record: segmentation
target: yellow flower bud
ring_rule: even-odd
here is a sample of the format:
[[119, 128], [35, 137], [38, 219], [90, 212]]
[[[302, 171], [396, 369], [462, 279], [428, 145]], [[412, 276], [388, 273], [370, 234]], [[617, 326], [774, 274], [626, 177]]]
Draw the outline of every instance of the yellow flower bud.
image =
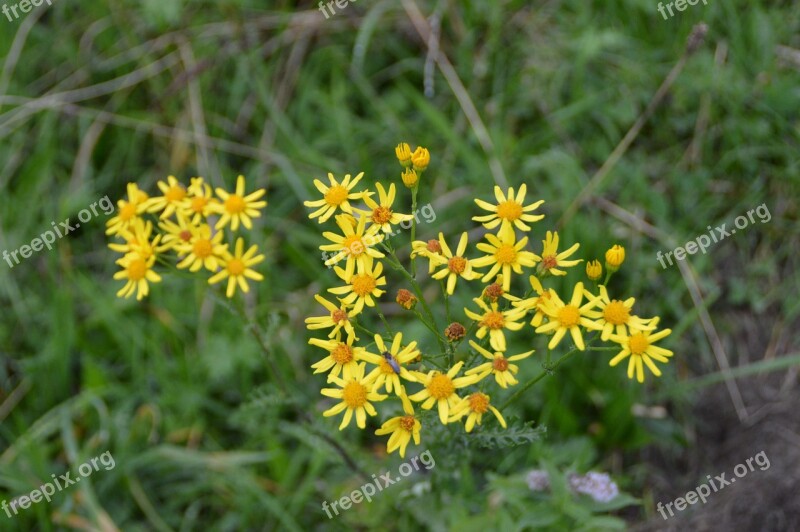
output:
[[606, 263], [606, 267], [611, 273], [616, 272], [624, 261], [625, 257], [625, 249], [617, 244], [607, 251], [605, 255]]
[[602, 266], [598, 260], [587, 262], [586, 267], [586, 275], [591, 281], [595, 281], [599, 280], [602, 275]]
[[416, 171], [421, 172], [425, 170], [429, 164], [430, 160], [430, 155], [428, 150], [422, 147], [417, 147], [413, 154], [411, 158], [413, 166]]
[[412, 155], [410, 147], [407, 143], [399, 143], [395, 149], [396, 155], [401, 165], [407, 168], [412, 165]]
[[415, 170], [412, 168], [407, 168], [401, 175], [402, 180], [405, 186], [410, 189], [415, 187], [418, 183], [419, 177]]

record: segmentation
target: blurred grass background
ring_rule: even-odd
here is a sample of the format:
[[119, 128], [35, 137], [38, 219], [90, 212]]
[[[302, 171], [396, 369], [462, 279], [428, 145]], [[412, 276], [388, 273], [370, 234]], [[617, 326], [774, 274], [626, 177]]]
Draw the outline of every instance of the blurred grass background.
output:
[[[231, 187], [238, 173], [268, 191], [269, 206], [248, 239], [266, 250], [265, 281], [245, 303], [271, 352], [263, 354], [247, 323], [209, 293], [202, 280], [169, 274], [144, 303], [116, 299], [114, 254], [107, 249], [102, 216], [12, 269], [0, 262], [0, 294], [6, 317], [0, 323], [0, 498], [10, 499], [110, 448], [117, 466], [9, 520], [0, 512], [0, 529], [245, 530], [476, 528], [497, 525], [558, 529], [565, 521], [535, 521], [518, 476], [541, 464], [611, 471], [624, 489], [643, 501], [617, 515], [633, 525], [654, 517], [653, 500], [670, 500], [686, 490], [666, 489], [678, 470], [690, 475], [700, 398], [713, 386], [723, 390], [711, 407], [732, 408], [714, 348], [746, 379], [766, 364], [779, 374], [786, 400], [797, 402], [798, 248], [800, 12], [792, 1], [708, 1], [664, 21], [651, 0], [478, 2], [358, 0], [327, 20], [312, 3], [219, 1], [71, 2], [64, 0], [12, 22], [1, 18], [0, 125], [0, 249], [13, 250], [108, 194], [115, 203], [130, 180], [154, 194], [157, 179], [202, 175], [215, 185]], [[563, 242], [581, 242], [581, 258], [598, 258], [614, 242], [625, 245], [628, 258], [612, 289], [636, 297], [641, 315], [661, 315], [676, 357], [663, 376], [640, 387], [593, 354], [571, 361], [509, 412], [547, 427], [542, 442], [497, 450], [438, 447], [423, 501], [407, 485], [329, 521], [319, 507], [362, 484], [341, 457], [345, 451], [367, 475], [396, 468], [400, 458], [383, 456], [383, 442], [366, 431], [337, 431], [335, 421], [321, 418], [323, 378], [309, 373], [320, 352], [308, 347], [303, 318], [318, 311], [312, 296], [336, 282], [319, 258], [320, 231], [301, 204], [315, 195], [311, 179], [364, 171], [367, 183], [401, 181], [392, 148], [402, 140], [430, 148], [434, 160], [421, 188], [420, 203], [432, 202], [438, 219], [419, 228], [421, 238], [473, 229], [474, 197], [490, 198], [493, 184], [528, 185], [529, 197], [547, 201], [531, 239], [537, 251], [546, 229], [559, 229]], [[631, 146], [570, 217], [561, 219], [641, 114], [684, 51], [691, 28], [703, 20], [709, 30]], [[655, 252], [667, 250], [764, 203], [773, 215], [770, 223], [756, 223], [677, 268], [661, 269]], [[401, 279], [391, 277], [384, 312], [426, 349], [436, 345], [421, 326], [410, 323], [390, 301]], [[285, 395], [272, 382], [263, 357], [268, 356], [290, 377]], [[533, 337], [529, 328], [514, 337], [510, 351], [527, 349]], [[521, 381], [542, 371], [538, 361], [522, 366]], [[577, 512], [565, 498], [547, 504]], [[582, 279], [582, 268], [575, 268], [567, 282]], [[623, 521], [608, 520], [595, 527], [619, 527]], [[741, 460], [761, 449], [742, 448]]]

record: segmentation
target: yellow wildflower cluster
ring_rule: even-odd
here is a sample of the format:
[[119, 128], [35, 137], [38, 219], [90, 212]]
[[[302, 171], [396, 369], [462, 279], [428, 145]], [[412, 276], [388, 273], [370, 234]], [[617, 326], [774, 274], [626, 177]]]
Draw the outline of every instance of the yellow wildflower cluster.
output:
[[[237, 284], [244, 293], [249, 291], [247, 279], [262, 281], [264, 276], [250, 268], [264, 260], [255, 244], [246, 250], [242, 237], [237, 238], [232, 252], [224, 241], [226, 225], [235, 234], [241, 225], [248, 229], [252, 229], [252, 218], [260, 217], [260, 210], [268, 204], [260, 198], [266, 193], [263, 188], [246, 195], [244, 177], [239, 175], [235, 191], [231, 193], [219, 188], [214, 189], [200, 177], [193, 177], [187, 188], [172, 175], [157, 184], [162, 195], [151, 197], [134, 183], [127, 184], [127, 199], [118, 200], [118, 215], [107, 222], [106, 233], [123, 242], [108, 244], [111, 249], [124, 255], [115, 262], [123, 269], [114, 275], [115, 279], [125, 280], [126, 284], [116, 293], [118, 297], [129, 297], [135, 293], [138, 301], [149, 294], [149, 283], [161, 282], [161, 277], [154, 269], [156, 261], [169, 251], [177, 255], [177, 268], [196, 272], [202, 269], [212, 272], [209, 285], [228, 278], [227, 297], [233, 297]], [[159, 218], [155, 220], [147, 219], [148, 215]], [[154, 234], [154, 220], [157, 224]]]
[[[489, 231], [475, 247], [478, 257], [470, 257], [468, 232], [449, 242], [441, 231], [436, 239], [411, 241], [410, 268], [406, 268], [383, 233], [391, 233], [391, 226], [412, 217], [394, 212], [395, 184], [376, 186], [381, 202], [372, 201], [373, 191], [355, 189], [364, 173], [351, 180], [348, 174], [340, 182], [329, 173], [329, 183], [313, 182], [324, 198], [305, 202], [320, 223], [333, 217], [339, 231], [322, 233], [331, 243], [319, 247], [335, 254], [325, 263], [333, 266], [341, 284], [327, 291], [336, 297], [335, 302], [316, 295], [326, 314], [306, 319], [309, 330], [331, 329], [326, 338], [312, 338], [309, 343], [326, 351], [326, 356], [312, 365], [316, 373], [325, 373], [336, 388], [324, 388], [321, 394], [339, 401], [322, 415], [333, 416], [344, 413], [339, 430], [348, 426], [354, 414], [358, 428], [365, 429], [368, 416], [377, 416], [376, 403], [397, 399], [403, 414], [386, 420], [375, 434], [388, 435], [387, 452], [399, 450], [402, 457], [412, 438], [419, 445], [422, 423], [414, 409], [415, 403], [425, 411], [436, 407], [441, 424], [463, 421], [466, 432], [481, 424], [483, 414], [491, 412], [503, 428], [507, 423], [487, 392], [489, 375], [502, 391], [517, 385], [518, 362], [531, 356], [534, 350], [508, 355], [508, 336], [522, 329], [530, 317], [535, 333], [549, 336], [546, 368], [551, 369], [549, 350], [556, 348], [568, 334], [575, 347], [566, 356], [588, 349], [583, 334], [595, 332], [593, 339], [617, 343], [621, 350], [609, 363], [613, 366], [629, 356], [628, 376], [644, 382], [644, 364], [657, 376], [661, 374], [654, 361], [665, 362], [673, 353], [653, 344], [672, 332], [668, 329], [655, 332], [659, 318], [643, 319], [632, 314], [634, 299], [611, 299], [605, 284], [596, 284], [603, 272], [598, 260], [587, 264], [587, 275], [594, 284], [594, 292], [577, 281], [564, 301], [553, 288], [543, 288], [542, 281], [567, 274], [565, 270], [584, 261], [573, 257], [580, 247], [578, 243], [559, 251], [559, 233], [546, 231], [539, 251], [528, 250], [529, 234], [544, 215], [536, 212], [544, 201], [526, 202], [527, 186], [494, 190], [496, 203], [475, 199], [477, 206], [487, 213], [472, 218]], [[435, 336], [440, 352], [422, 354], [417, 339], [404, 344], [402, 332], [394, 332], [377, 304], [385, 293], [387, 282], [385, 271], [399, 271], [406, 283], [394, 299], [402, 310], [413, 313]], [[400, 178], [412, 192], [412, 210], [415, 203], [420, 173], [427, 168], [431, 158], [427, 149], [400, 144], [395, 153], [404, 170]], [[444, 310], [434, 314], [415, 276], [414, 260], [427, 259], [430, 278], [440, 281]], [[451, 320], [449, 300], [457, 288], [478, 282], [481, 293], [465, 311], [466, 325]], [[607, 280], [624, 262], [624, 249], [617, 244], [606, 255]], [[383, 335], [368, 329], [375, 321], [364, 321], [366, 311], [373, 308], [387, 330]], [[531, 289], [524, 295], [512, 294], [512, 283], [527, 273]], [[449, 325], [441, 327], [436, 318], [445, 315]], [[361, 201], [368, 207], [362, 210], [350, 204]], [[361, 344], [356, 329], [368, 334]], [[466, 337], [471, 350], [461, 348]], [[412, 219], [412, 236], [416, 228]]]

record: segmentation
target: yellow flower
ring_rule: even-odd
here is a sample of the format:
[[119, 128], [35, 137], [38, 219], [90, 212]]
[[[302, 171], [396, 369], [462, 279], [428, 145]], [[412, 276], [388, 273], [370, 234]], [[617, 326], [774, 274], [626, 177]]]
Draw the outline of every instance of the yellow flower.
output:
[[545, 316], [543, 309], [545, 302], [551, 298], [551, 290], [544, 291], [540, 281], [535, 275], [531, 275], [529, 279], [532, 289], [537, 295], [537, 297], [531, 297], [511, 304], [527, 311], [536, 310], [531, 323], [532, 326], [537, 327], [542, 323]]
[[493, 229], [499, 225], [512, 225], [523, 231], [530, 231], [531, 227], [523, 222], [535, 222], [543, 219], [544, 215], [526, 214], [535, 210], [542, 204], [544, 199], [524, 207], [524, 202], [527, 189], [526, 184], [522, 184], [515, 197], [513, 187], [509, 188], [507, 196], [504, 196], [499, 186], [494, 187], [495, 196], [498, 203], [495, 205], [479, 199], [474, 200], [479, 207], [492, 213], [492, 214], [473, 217], [472, 220], [482, 223], [488, 229]]
[[413, 169], [418, 172], [424, 171], [428, 166], [430, 162], [430, 156], [429, 151], [425, 148], [418, 146], [412, 155]]
[[154, 283], [161, 281], [161, 277], [151, 269], [155, 262], [156, 258], [155, 254], [151, 255], [147, 260], [135, 253], [130, 253], [115, 262], [124, 269], [114, 274], [114, 279], [127, 279], [125, 286], [116, 293], [117, 297], [123, 297], [128, 298], [136, 291], [136, 299], [139, 300], [148, 295], [149, 291], [148, 281]]
[[159, 250], [161, 252], [177, 248], [179, 246], [189, 243], [192, 237], [192, 227], [187, 219], [179, 216], [176, 223], [170, 220], [163, 220], [159, 222], [159, 227], [162, 231], [163, 236]]
[[393, 212], [392, 208], [396, 195], [396, 191], [394, 183], [390, 184], [388, 194], [380, 182], [375, 184], [379, 195], [379, 202], [375, 202], [372, 198], [368, 196], [364, 197], [364, 201], [371, 211], [359, 211], [369, 216], [371, 223], [381, 228], [385, 233], [392, 233], [392, 224], [396, 225], [404, 221], [410, 221], [414, 216], [408, 215]]
[[154, 197], [147, 200], [145, 208], [147, 212], [153, 212], [162, 211], [160, 218], [166, 218], [176, 213], [177, 209], [181, 207], [181, 203], [186, 195], [186, 190], [182, 184], [173, 176], [168, 176], [166, 184], [164, 181], [158, 181], [157, 185], [163, 195]]
[[331, 186], [327, 186], [317, 179], [314, 180], [314, 184], [318, 191], [323, 194], [323, 199], [311, 201], [304, 201], [304, 205], [308, 207], [318, 207], [318, 209], [310, 214], [308, 218], [313, 219], [319, 217], [319, 223], [323, 223], [329, 219], [338, 209], [348, 214], [354, 213], [348, 200], [353, 200], [362, 199], [370, 194], [367, 192], [352, 192], [353, 189], [363, 176], [363, 171], [350, 181], [351, 177], [348, 173], [344, 178], [341, 183], [337, 182], [332, 173], [328, 173], [328, 178]]
[[350, 222], [350, 215], [338, 215], [335, 220], [342, 232], [342, 235], [327, 231], [323, 233], [323, 237], [334, 243], [322, 245], [318, 248], [324, 251], [336, 251], [334, 255], [325, 262], [326, 265], [336, 264], [343, 258], [347, 260], [346, 269], [351, 272], [354, 265], [371, 263], [373, 258], [383, 258], [385, 255], [373, 247], [384, 239], [384, 235], [380, 234], [380, 226], [374, 225], [365, 230], [366, 222], [366, 216], [361, 216], [355, 228]]
[[128, 201], [124, 200], [117, 201], [118, 209], [118, 214], [112, 218], [108, 220], [106, 224], [107, 228], [106, 235], [118, 234], [127, 229], [130, 223], [137, 219], [139, 214], [145, 212], [147, 205], [148, 195], [143, 191], [141, 191], [135, 183], [127, 183], [127, 191]]
[[583, 306], [580, 305], [584, 295], [583, 283], [579, 282], [575, 285], [570, 303], [566, 304], [551, 289], [551, 297], [542, 305], [542, 311], [551, 319], [548, 323], [540, 326], [536, 329], [536, 333], [546, 333], [555, 332], [548, 345], [549, 349], [554, 349], [565, 335], [569, 331], [577, 349], [582, 351], [586, 349], [579, 326], [593, 330], [599, 330], [603, 328], [587, 317], [589, 312], [596, 304], [596, 299], [591, 300]]
[[438, 371], [431, 371], [427, 375], [421, 372], [414, 372], [417, 381], [424, 385], [424, 389], [409, 397], [411, 401], [422, 402], [422, 408], [428, 410], [437, 405], [440, 420], [442, 424], [447, 424], [451, 409], [461, 400], [455, 390], [474, 384], [480, 380], [480, 376], [474, 375], [455, 378], [465, 362], [457, 362], [446, 374]]
[[583, 259], [575, 260], [564, 260], [576, 252], [581, 245], [577, 243], [565, 251], [558, 253], [558, 248], [559, 240], [558, 233], [553, 233], [547, 230], [546, 238], [543, 242], [543, 251], [539, 268], [543, 273], [558, 276], [565, 276], [566, 272], [557, 268], [564, 267], [570, 267], [582, 262]]
[[605, 255], [606, 263], [606, 268], [613, 273], [617, 271], [625, 259], [625, 248], [617, 244], [608, 250]]
[[354, 337], [348, 337], [345, 343], [338, 339], [328, 340], [313, 338], [309, 340], [309, 344], [319, 347], [328, 351], [328, 355], [310, 367], [315, 368], [314, 374], [325, 372], [331, 370], [328, 378], [328, 382], [342, 373], [345, 380], [351, 379], [359, 361], [362, 361], [366, 352], [364, 348], [358, 347], [353, 347]]
[[599, 261], [595, 260], [586, 263], [586, 274], [589, 280], [596, 281], [600, 279], [602, 275], [602, 266]]
[[191, 234], [189, 241], [177, 244], [173, 247], [181, 256], [185, 256], [182, 261], [177, 264], [178, 268], [188, 268], [192, 272], [196, 272], [203, 267], [212, 272], [216, 271], [227, 250], [227, 244], [222, 244], [223, 233], [219, 230], [212, 236], [211, 228], [206, 223], [198, 227], [191, 226], [189, 230]]
[[491, 361], [480, 365], [465, 372], [466, 375], [478, 374], [484, 377], [490, 373], [494, 374], [497, 384], [502, 388], [506, 388], [510, 385], [516, 385], [518, 382], [515, 377], [519, 370], [519, 366], [509, 363], [529, 357], [535, 351], [533, 350], [506, 358], [502, 352], [496, 352], [493, 354], [482, 347], [474, 341], [470, 340], [470, 345], [485, 358]]
[[338, 306], [319, 295], [314, 295], [315, 299], [329, 311], [330, 315], [319, 317], [309, 317], [304, 320], [309, 330], [323, 329], [331, 327], [333, 328], [328, 336], [330, 338], [337, 337], [343, 327], [349, 338], [357, 339], [353, 325], [350, 320], [358, 314], [352, 310], [348, 311], [346, 305], [342, 304]]
[[453, 295], [458, 276], [468, 281], [478, 278], [480, 274], [473, 271], [471, 261], [463, 257], [468, 243], [468, 233], [464, 231], [457, 246], [455, 256], [445, 242], [443, 233], [439, 232], [439, 242], [442, 250], [443, 258], [447, 260], [446, 267], [432, 275], [433, 279], [441, 280], [447, 278], [446, 290], [448, 295]]
[[215, 211], [218, 207], [218, 200], [213, 197], [213, 191], [211, 185], [204, 182], [203, 177], [192, 177], [190, 185], [187, 190], [188, 194], [182, 201], [181, 205], [184, 215], [189, 218], [192, 224], [197, 225]]
[[502, 288], [507, 292], [510, 288], [512, 270], [516, 274], [523, 274], [522, 268], [534, 266], [539, 257], [524, 248], [529, 240], [526, 236], [517, 242], [515, 232], [511, 225], [503, 225], [497, 235], [487, 234], [486, 238], [490, 243], [478, 243], [476, 248], [488, 254], [477, 259], [473, 259], [472, 263], [474, 267], [480, 267], [492, 265], [491, 269], [483, 276], [482, 281], [487, 282], [499, 272], [502, 272]]
[[246, 279], [251, 279], [257, 281], [263, 280], [263, 275], [249, 268], [265, 260], [263, 255], [257, 255], [258, 249], [256, 245], [251, 246], [245, 254], [244, 249], [244, 239], [238, 238], [235, 245], [235, 251], [233, 255], [226, 248], [223, 255], [220, 259], [223, 264], [222, 269], [208, 280], [209, 284], [214, 284], [227, 277], [228, 283], [226, 294], [227, 298], [232, 298], [234, 294], [237, 282], [241, 290], [246, 293], [250, 290]]
[[412, 168], [407, 168], [401, 175], [401, 179], [403, 183], [406, 187], [410, 189], [414, 188], [417, 184], [419, 180], [419, 176], [416, 171]]
[[412, 438], [413, 438], [415, 445], [420, 445], [420, 440], [421, 422], [415, 417], [413, 408], [410, 402], [406, 397], [402, 398], [403, 409], [406, 415], [391, 418], [384, 423], [381, 428], [375, 431], [375, 435], [382, 435], [391, 434], [387, 443], [387, 453], [391, 453], [398, 449], [401, 458], [404, 458], [406, 449]]
[[587, 298], [595, 299], [596, 305], [599, 311], [591, 311], [586, 313], [587, 316], [596, 319], [596, 323], [602, 328], [601, 340], [606, 341], [615, 329], [618, 335], [624, 335], [626, 331], [626, 326], [639, 330], [653, 330], [654, 326], [650, 324], [651, 319], [646, 320], [631, 314], [635, 298], [629, 298], [625, 301], [611, 300], [604, 285], [599, 285], [600, 296], [597, 298], [587, 290], [583, 291]]
[[442, 253], [442, 247], [440, 241], [436, 239], [432, 239], [427, 241], [416, 241], [412, 242], [411, 259], [421, 256], [429, 259], [429, 274], [432, 274], [436, 267], [437, 267], [448, 262]]
[[472, 300], [482, 309], [483, 314], [478, 314], [466, 308], [464, 309], [467, 316], [471, 319], [478, 322], [479, 328], [476, 334], [477, 338], [482, 339], [489, 333], [491, 347], [497, 351], [506, 352], [506, 342], [504, 330], [517, 331], [521, 329], [524, 325], [518, 321], [523, 318], [525, 314], [525, 310], [520, 308], [515, 308], [502, 311], [498, 310], [498, 305], [495, 301], [489, 307], [482, 299], [476, 298]]
[[407, 143], [399, 143], [395, 149], [396, 156], [401, 165], [407, 168], [412, 165], [412, 155], [410, 147]]
[[117, 235], [125, 239], [125, 244], [117, 244], [111, 243], [107, 246], [113, 250], [124, 254], [135, 253], [146, 260], [160, 250], [159, 243], [162, 237], [160, 233], [151, 242], [150, 238], [152, 231], [152, 223], [144, 220], [140, 218], [136, 218], [130, 222], [127, 228], [122, 231]]
[[357, 264], [357, 273], [351, 270], [347, 271], [335, 266], [334, 270], [337, 274], [347, 285], [328, 289], [330, 293], [345, 297], [340, 300], [345, 304], [354, 306], [354, 311], [357, 315], [362, 311], [365, 305], [371, 307], [375, 306], [375, 298], [380, 297], [385, 291], [377, 287], [386, 285], [386, 278], [382, 276], [383, 264], [375, 260], [373, 265], [366, 262]]
[[502, 415], [495, 407], [490, 404], [490, 396], [481, 392], [475, 392], [461, 400], [453, 409], [451, 417], [449, 421], [453, 422], [468, 414], [468, 417], [465, 426], [466, 432], [471, 432], [476, 424], [480, 425], [483, 414], [491, 410], [502, 427], [506, 429], [507, 425]]
[[400, 380], [401, 376], [405, 380], [416, 382], [415, 378], [403, 365], [409, 363], [418, 357], [420, 353], [415, 340], [401, 349], [402, 333], [396, 333], [391, 346], [387, 348], [381, 336], [376, 334], [374, 338], [380, 354], [365, 352], [363, 359], [377, 366], [366, 378], [374, 381], [376, 391], [380, 391], [381, 387], [385, 386], [386, 392], [390, 393], [394, 392], [398, 397], [406, 396], [405, 389]]
[[[630, 356], [627, 373], [628, 378], [632, 379], [635, 371], [637, 382], [644, 383], [643, 361], [657, 378], [662, 373], [652, 360], [664, 363], [668, 363], [668, 357], [673, 356], [673, 352], [652, 344], [672, 333], [670, 329], [665, 329], [655, 333], [647, 331], [635, 332], [633, 334], [611, 335], [610, 340], [621, 345], [622, 349], [609, 363], [611, 367], [615, 366], [625, 358]], [[657, 326], [658, 318], [653, 320], [653, 325]]]
[[246, 183], [244, 176], [238, 175], [235, 193], [231, 194], [221, 188], [216, 188], [216, 194], [222, 201], [210, 204], [211, 210], [221, 215], [215, 226], [216, 230], [224, 227], [230, 222], [232, 231], [237, 231], [240, 223], [247, 229], [252, 229], [252, 218], [261, 216], [259, 210], [267, 205], [267, 201], [258, 201], [266, 192], [263, 188], [245, 196]]
[[377, 412], [370, 401], [376, 402], [384, 400], [387, 396], [373, 392], [373, 383], [364, 378], [365, 364], [361, 363], [355, 366], [350, 379], [340, 379], [336, 377], [330, 378], [330, 382], [334, 383], [341, 388], [327, 388], [321, 390], [322, 395], [340, 400], [342, 401], [324, 412], [323, 416], [328, 417], [336, 415], [344, 411], [344, 416], [338, 430], [342, 430], [349, 425], [354, 413], [356, 418], [357, 426], [363, 430], [366, 426], [366, 415], [376, 416]]

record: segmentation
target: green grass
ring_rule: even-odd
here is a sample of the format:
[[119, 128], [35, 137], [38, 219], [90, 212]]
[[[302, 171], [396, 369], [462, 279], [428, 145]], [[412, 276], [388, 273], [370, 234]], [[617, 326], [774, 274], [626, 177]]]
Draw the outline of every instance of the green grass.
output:
[[[438, 462], [428, 479], [433, 494], [422, 502], [402, 486], [329, 522], [319, 507], [361, 485], [332, 441], [369, 475], [396, 468], [400, 458], [382, 456], [383, 440], [321, 417], [323, 379], [308, 368], [320, 353], [309, 346], [303, 318], [318, 310], [312, 296], [335, 283], [316, 249], [323, 239], [301, 202], [314, 196], [311, 178], [365, 171], [367, 183], [401, 181], [392, 149], [400, 140], [429, 147], [434, 159], [420, 189], [420, 203], [433, 202], [438, 220], [419, 228], [421, 238], [473, 229], [474, 197], [490, 198], [498, 161], [509, 184], [527, 183], [531, 196], [547, 200], [532, 238], [534, 250], [638, 118], [682, 52], [692, 25], [704, 20], [709, 34], [631, 147], [593, 193], [652, 225], [678, 245], [765, 202], [773, 220], [747, 229], [690, 260], [707, 308], [734, 367], [762, 360], [771, 331], [797, 322], [798, 188], [798, 68], [777, 59], [776, 45], [799, 48], [800, 15], [790, 2], [708, 1], [664, 22], [651, 1], [418, 2], [423, 14], [441, 14], [441, 47], [479, 113], [493, 147], [487, 149], [441, 70], [433, 71], [433, 97], [424, 94], [426, 50], [401, 2], [362, 0], [326, 21], [312, 4], [275, 1], [269, 11], [255, 3], [169, 1], [137, 3], [60, 2], [13, 23], [1, 18], [0, 43], [8, 88], [0, 110], [0, 249], [14, 249], [107, 194], [116, 201], [130, 180], [153, 193], [157, 179], [203, 175], [216, 185], [232, 186], [237, 174], [268, 190], [269, 207], [249, 238], [269, 256], [261, 270], [268, 278], [245, 303], [270, 349], [265, 354], [242, 319], [193, 276], [167, 275], [144, 303], [116, 299], [115, 254], [107, 249], [102, 216], [11, 270], [0, 261], [0, 297], [7, 316], [0, 323], [0, 500], [20, 495], [110, 448], [117, 465], [8, 521], [0, 511], [0, 528], [52, 530], [111, 521], [121, 530], [215, 530], [484, 527], [501, 493], [516, 524], [531, 518], [510, 495], [525, 489], [520, 475], [535, 467], [611, 470], [627, 492], [642, 495], [641, 448], [654, 443], [670, 448], [683, 446], [693, 396], [682, 381], [707, 385], [718, 366], [679, 268], [660, 269], [655, 252], [672, 249], [589, 200], [559, 229], [563, 242], [581, 242], [581, 258], [596, 258], [617, 241], [626, 247], [628, 259], [610, 288], [636, 297], [641, 315], [657, 315], [675, 331], [668, 342], [677, 355], [663, 377], [638, 386], [597, 352], [571, 360], [506, 414], [547, 426], [543, 441], [494, 451], [462, 446], [454, 430], [427, 439]], [[387, 317], [425, 349], [435, 348], [435, 340], [386, 299]], [[674, 406], [666, 419], [645, 421], [630, 414], [633, 404]], [[743, 349], [744, 324], [767, 328], [759, 353]], [[515, 336], [510, 351], [528, 349], [534, 338], [529, 328]], [[270, 373], [267, 356], [286, 377], [283, 393]], [[55, 93], [59, 102], [39, 109], [25, 104]], [[537, 360], [522, 367], [522, 382], [542, 371]], [[16, 35], [22, 49], [16, 63], [8, 53]], [[582, 268], [574, 268], [561, 288], [583, 278]], [[142, 77], [117, 85], [133, 71]], [[575, 453], [554, 455], [561, 445]], [[401, 287], [395, 274], [389, 290]]]

